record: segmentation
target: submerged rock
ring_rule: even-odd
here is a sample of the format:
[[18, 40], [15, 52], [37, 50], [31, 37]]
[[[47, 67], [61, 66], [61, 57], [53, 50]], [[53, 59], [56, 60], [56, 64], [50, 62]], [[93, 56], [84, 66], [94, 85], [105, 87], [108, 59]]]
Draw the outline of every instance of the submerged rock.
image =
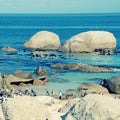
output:
[[0, 49], [3, 51], [8, 52], [17, 52], [19, 51], [11, 47], [7, 46]]
[[37, 49], [44, 50], [55, 50], [59, 48], [61, 44], [59, 38], [60, 37], [56, 34], [52, 32], [46, 31], [41, 31], [37, 33], [30, 38], [31, 39], [27, 41], [24, 45], [24, 47], [29, 48]]
[[116, 40], [113, 34], [109, 32], [105, 31], [87, 31], [89, 32], [84, 32], [79, 34], [72, 37], [64, 43], [64, 44], [60, 49], [60, 51], [67, 52], [93, 52], [100, 49], [105, 49], [114, 50], [116, 47]]
[[110, 68], [101, 67], [97, 66], [93, 66], [84, 64], [51, 64], [50, 67], [53, 68], [57, 69], [70, 70], [77, 70], [87, 72], [113, 72], [114, 70]]
[[15, 76], [18, 77], [27, 79], [31, 79], [32, 77], [31, 73], [27, 72], [24, 72], [20, 70], [16, 70], [14, 73]]

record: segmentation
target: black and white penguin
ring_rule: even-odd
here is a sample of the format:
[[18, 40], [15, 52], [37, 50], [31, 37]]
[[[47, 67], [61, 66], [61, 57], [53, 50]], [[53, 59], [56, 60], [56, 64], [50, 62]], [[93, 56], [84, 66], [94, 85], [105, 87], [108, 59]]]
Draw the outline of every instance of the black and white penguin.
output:
[[58, 97], [60, 99], [62, 99], [62, 93], [60, 89]]

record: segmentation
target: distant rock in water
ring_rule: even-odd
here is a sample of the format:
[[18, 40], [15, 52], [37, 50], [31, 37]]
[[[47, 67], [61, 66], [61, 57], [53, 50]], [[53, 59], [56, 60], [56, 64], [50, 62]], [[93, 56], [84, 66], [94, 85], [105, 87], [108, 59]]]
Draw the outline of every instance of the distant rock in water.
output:
[[52, 68], [66, 70], [77, 70], [85, 72], [112, 72], [115, 71], [111, 68], [108, 68], [96, 66], [94, 66], [83, 64], [51, 64], [50, 67]]
[[4, 47], [0, 49], [5, 52], [17, 52], [19, 51], [11, 47], [7, 46]]
[[58, 49], [61, 45], [59, 38], [60, 37], [56, 34], [52, 32], [45, 31], [41, 31], [37, 33], [30, 38], [24, 45], [24, 47], [29, 48], [35, 49], [46, 50], [54, 50]]
[[72, 37], [64, 43], [64, 45], [58, 50], [65, 52], [93, 52], [100, 49], [101, 51], [101, 49], [105, 50], [103, 49], [114, 50], [116, 47], [116, 40], [113, 34], [109, 32], [105, 31], [87, 31], [89, 32], [84, 32], [79, 34]]

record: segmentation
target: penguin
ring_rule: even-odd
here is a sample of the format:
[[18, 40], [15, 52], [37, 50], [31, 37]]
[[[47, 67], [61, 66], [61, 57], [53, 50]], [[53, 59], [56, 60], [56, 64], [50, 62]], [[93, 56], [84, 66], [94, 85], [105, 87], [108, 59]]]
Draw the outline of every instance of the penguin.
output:
[[49, 96], [50, 95], [48, 90], [46, 90], [46, 95]]
[[62, 93], [60, 89], [58, 97], [60, 99], [62, 99]]
[[31, 96], [37, 96], [37, 95], [35, 91], [36, 90], [31, 89]]

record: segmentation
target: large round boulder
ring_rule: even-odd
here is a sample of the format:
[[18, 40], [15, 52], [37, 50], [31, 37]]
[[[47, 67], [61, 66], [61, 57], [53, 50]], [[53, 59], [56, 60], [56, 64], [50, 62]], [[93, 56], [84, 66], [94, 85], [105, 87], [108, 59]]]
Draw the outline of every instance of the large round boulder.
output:
[[55, 50], [59, 48], [61, 44], [60, 43], [59, 36], [56, 34], [52, 32], [45, 31], [42, 31], [38, 32], [29, 39], [24, 45], [24, 47], [29, 48], [35, 49], [46, 50]]
[[4, 112], [4, 114], [6, 118], [6, 119], [1, 119], [4, 120], [9, 120], [7, 119], [11, 120], [61, 120], [59, 115], [55, 110], [54, 106], [52, 106], [53, 102], [57, 102], [56, 101], [54, 98], [47, 96], [38, 96], [34, 97], [28, 96], [17, 96], [14, 98], [9, 98], [2, 104], [2, 108], [1, 108]]
[[108, 86], [109, 91], [116, 94], [120, 94], [120, 76], [117, 76], [113, 77], [108, 80], [106, 80], [107, 88]]
[[72, 37], [64, 43], [64, 44], [60, 49], [60, 51], [67, 52], [94, 52], [94, 51], [103, 49], [103, 50], [105, 49], [112, 50], [116, 48], [116, 40], [113, 34], [109, 32], [105, 31], [87, 31], [89, 32], [84, 32], [79, 34]]

